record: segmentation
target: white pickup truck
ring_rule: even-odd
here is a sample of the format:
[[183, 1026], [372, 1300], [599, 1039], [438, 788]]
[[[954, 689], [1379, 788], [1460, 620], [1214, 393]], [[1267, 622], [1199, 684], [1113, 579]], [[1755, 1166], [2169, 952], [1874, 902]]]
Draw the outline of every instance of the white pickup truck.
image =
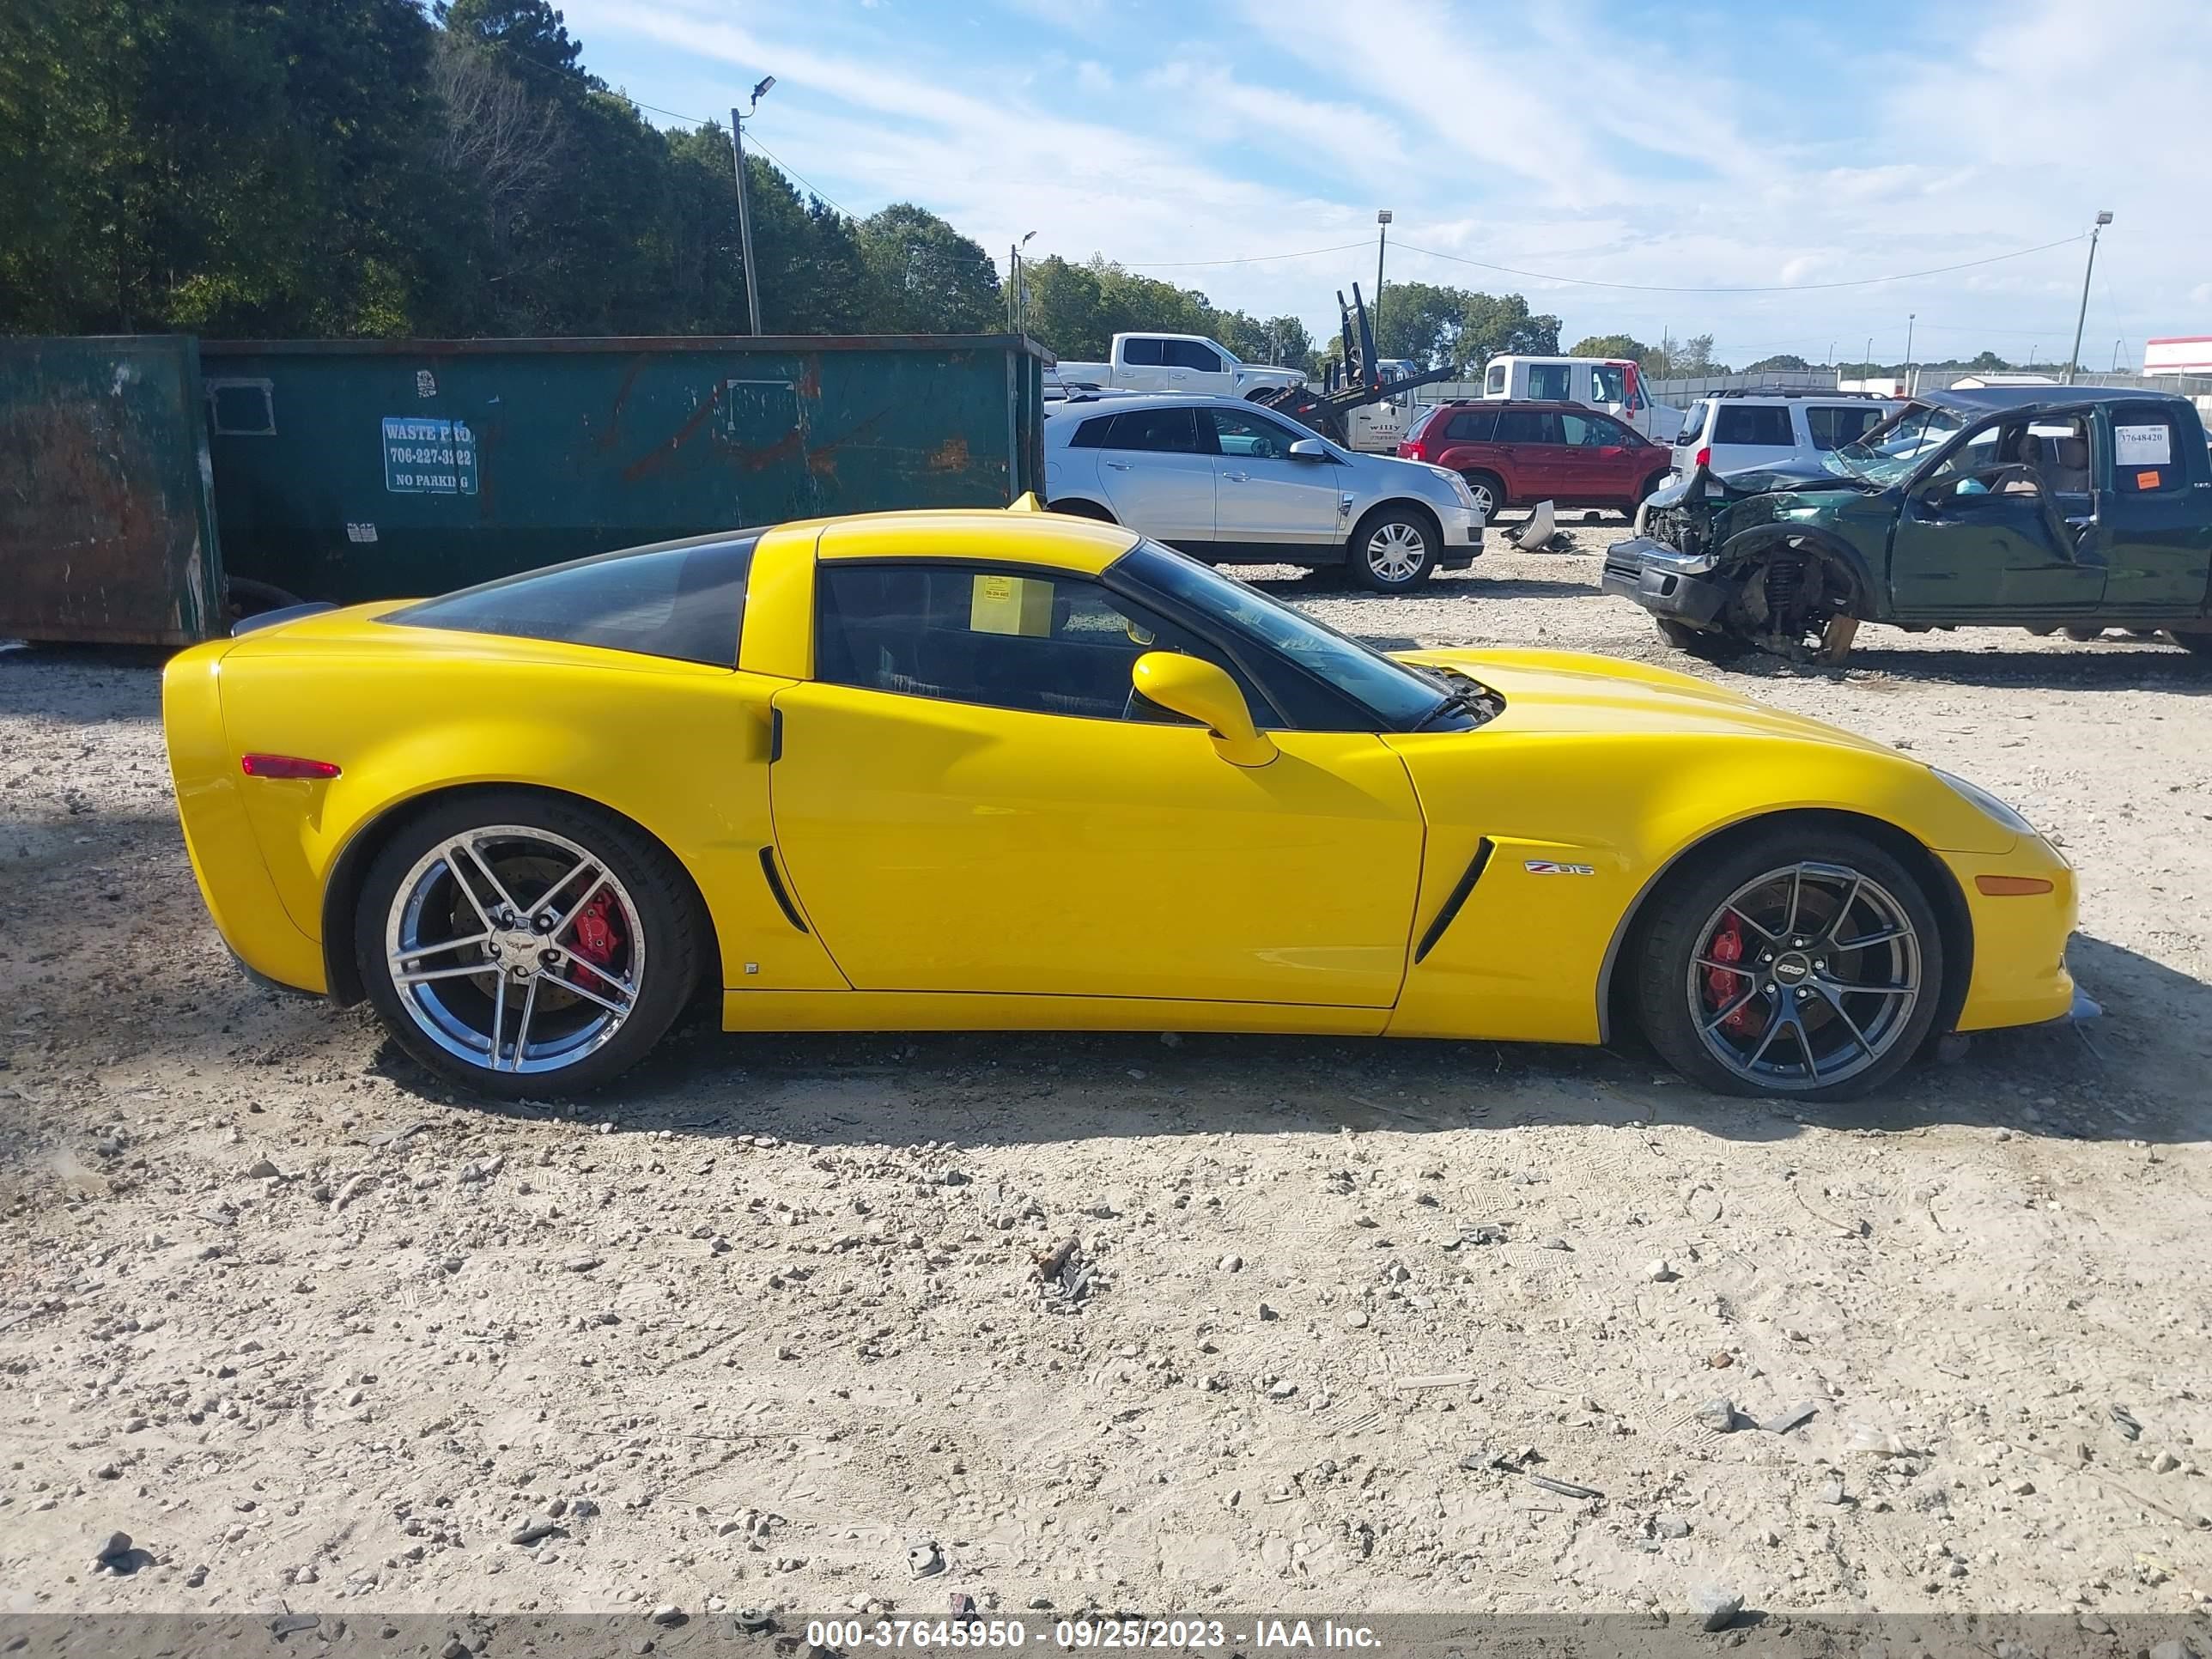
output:
[[1066, 387], [1090, 386], [1139, 392], [1182, 392], [1248, 398], [1305, 381], [1303, 373], [1281, 367], [1247, 367], [1216, 342], [1200, 336], [1127, 332], [1114, 335], [1109, 362], [1060, 362], [1056, 372], [1060, 382]]

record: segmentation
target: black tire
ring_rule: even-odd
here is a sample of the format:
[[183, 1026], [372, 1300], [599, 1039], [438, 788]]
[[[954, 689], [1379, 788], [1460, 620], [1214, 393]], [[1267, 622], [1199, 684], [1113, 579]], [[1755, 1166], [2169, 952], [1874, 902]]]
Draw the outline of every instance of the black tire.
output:
[[[424, 1067], [481, 1096], [506, 1099], [580, 1093], [603, 1087], [641, 1060], [683, 1012], [708, 968], [709, 934], [696, 891], [676, 860], [659, 843], [623, 820], [591, 805], [525, 790], [471, 793], [432, 804], [398, 829], [370, 863], [353, 916], [355, 956], [366, 994], [392, 1039]], [[387, 953], [388, 934], [404, 884], [415, 892], [437, 874], [418, 872], [438, 848], [468, 833], [499, 826], [544, 832], [573, 845], [611, 876], [630, 908], [615, 918], [617, 940], [630, 921], [637, 937], [622, 945], [639, 969], [627, 1012], [611, 1034], [556, 1064], [520, 1071], [520, 1033], [517, 1033], [517, 1069], [495, 1069], [483, 1059], [470, 1060], [429, 1034], [428, 1024], [439, 1023], [396, 985]], [[547, 986], [550, 1013], [588, 1026], [590, 1005], [566, 986], [599, 984], [580, 964], [544, 970], [532, 994]], [[439, 998], [470, 999], [479, 1008], [491, 1000], [482, 982], [499, 972], [488, 967], [482, 974], [440, 981]], [[546, 943], [556, 943], [583, 902], [577, 898]], [[509, 894], [527, 911], [539, 896], [514, 886]], [[456, 894], [448, 908], [454, 918], [465, 915]], [[425, 950], [417, 957], [433, 961], [447, 952]]]
[[1417, 507], [1391, 503], [1373, 510], [1358, 523], [1346, 547], [1346, 568], [1355, 583], [1372, 592], [1394, 593], [1413, 591], [1433, 574], [1440, 562], [1442, 537], [1437, 521]]
[[1117, 522], [1110, 512], [1098, 504], [1080, 499], [1050, 503], [1047, 510], [1050, 513], [1110, 524]]
[[[1938, 918], [1919, 878], [1875, 842], [1847, 829], [1784, 823], [1738, 839], [1711, 859], [1693, 854], [1655, 897], [1632, 954], [1634, 1003], [1642, 1029], [1661, 1056], [1691, 1082], [1721, 1094], [1817, 1100], [1854, 1098], [1887, 1084], [1922, 1049], [1944, 1000], [1945, 956]], [[1753, 883], [1794, 906], [1803, 931], [1771, 939], [1747, 911], [1729, 908]], [[1736, 1053], [1738, 1042], [1757, 1048], [1765, 1038], [1778, 1067], [1790, 1044], [1797, 1045], [1799, 1076], [1753, 1074], [1723, 1061], [1716, 1048]], [[1863, 929], [1887, 913], [1910, 927], [1911, 936], [1846, 951], [1820, 929], [1849, 930], [1850, 939], [1877, 939]], [[1740, 972], [1698, 965], [1708, 950], [1725, 955], [1711, 929], [1733, 927], [1746, 970]], [[1700, 1025], [1731, 1007], [1743, 1009], [1752, 1029], [1738, 1034], [1716, 1017], [1711, 1042]], [[1794, 897], [1769, 878], [1776, 872], [1808, 869], [1841, 873], [1802, 876]], [[1842, 985], [1843, 1007], [1819, 987]], [[1914, 986], [1909, 1002], [1890, 986]], [[1776, 953], [1771, 969], [1759, 954], [1771, 945]]]
[[1486, 524], [1495, 518], [1497, 513], [1510, 505], [1504, 482], [1498, 475], [1478, 469], [1463, 472], [1462, 476], [1475, 495], [1477, 507], [1483, 511]]
[[2212, 659], [2212, 633], [2174, 631], [2167, 635], [2175, 644], [2199, 659]]
[[1748, 642], [1723, 633], [1697, 629], [1670, 618], [1654, 618], [1660, 633], [1670, 646], [1717, 665], [1739, 660], [1755, 648]]

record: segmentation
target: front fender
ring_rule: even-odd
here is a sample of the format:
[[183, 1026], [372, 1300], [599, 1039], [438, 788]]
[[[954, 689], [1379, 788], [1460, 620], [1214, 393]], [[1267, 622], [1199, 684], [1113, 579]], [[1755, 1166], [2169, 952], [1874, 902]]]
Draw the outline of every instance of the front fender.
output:
[[1766, 550], [1790, 544], [1802, 544], [1848, 573], [1853, 593], [1850, 614], [1863, 620], [1881, 620], [1887, 608], [1882, 605], [1882, 591], [1869, 561], [1847, 539], [1820, 528], [1778, 521], [1759, 525], [1728, 536], [1711, 559], [1713, 570], [1724, 573], [1752, 562]]

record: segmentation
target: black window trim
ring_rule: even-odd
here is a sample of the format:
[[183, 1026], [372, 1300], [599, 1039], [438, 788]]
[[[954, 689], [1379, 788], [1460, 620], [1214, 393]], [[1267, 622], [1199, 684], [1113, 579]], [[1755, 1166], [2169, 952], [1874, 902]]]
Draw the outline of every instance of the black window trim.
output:
[[[1225, 646], [1214, 629], [1194, 625], [1185, 607], [1170, 602], [1137, 584], [1109, 582], [1105, 576], [1123, 556], [1119, 554], [1105, 570], [1094, 574], [1054, 565], [952, 555], [905, 556], [870, 554], [816, 559], [811, 606], [809, 650], [811, 665], [818, 671], [821, 576], [829, 569], [847, 567], [940, 568], [1093, 583], [1110, 594], [1153, 611], [1228, 658], [1265, 701], [1267, 708], [1254, 711], [1255, 726], [1268, 731], [1306, 731], [1282, 716], [1264, 677], [1253, 671], [1244, 655]], [[1013, 708], [994, 703], [976, 703], [963, 702], [963, 706], [994, 708], [1010, 714], [1041, 714], [1044, 718], [1101, 720], [1111, 724], [1130, 724], [1121, 718]], [[866, 686], [849, 686], [895, 697], [912, 695]], [[844, 682], [821, 680], [817, 673], [809, 683], [842, 685]], [[1343, 694], [1308, 674], [1340, 699]]]

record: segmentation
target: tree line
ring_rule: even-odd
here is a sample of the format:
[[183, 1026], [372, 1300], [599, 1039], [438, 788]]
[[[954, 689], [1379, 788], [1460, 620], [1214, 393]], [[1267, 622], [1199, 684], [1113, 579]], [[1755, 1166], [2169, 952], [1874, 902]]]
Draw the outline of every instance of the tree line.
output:
[[[583, 65], [581, 47], [548, 0], [7, 0], [0, 7], [0, 330], [24, 334], [176, 331], [240, 337], [730, 334], [745, 330], [731, 133], [719, 124], [664, 130]], [[1025, 262], [1011, 305], [990, 253], [937, 215], [908, 203], [854, 218], [751, 154], [746, 171], [764, 333], [984, 332], [1006, 327], [1010, 314], [1063, 357], [1099, 359], [1116, 331], [1152, 330], [1212, 336], [1243, 358], [1321, 371], [1341, 349], [1291, 316], [1258, 317], [1100, 258]], [[1499, 352], [1558, 353], [1561, 319], [1531, 311], [1524, 298], [1409, 281], [1388, 286], [1376, 321], [1379, 355], [1468, 373]], [[1711, 334], [1650, 346], [1613, 334], [1583, 339], [1574, 354], [1635, 357], [1653, 374], [1717, 374]]]

